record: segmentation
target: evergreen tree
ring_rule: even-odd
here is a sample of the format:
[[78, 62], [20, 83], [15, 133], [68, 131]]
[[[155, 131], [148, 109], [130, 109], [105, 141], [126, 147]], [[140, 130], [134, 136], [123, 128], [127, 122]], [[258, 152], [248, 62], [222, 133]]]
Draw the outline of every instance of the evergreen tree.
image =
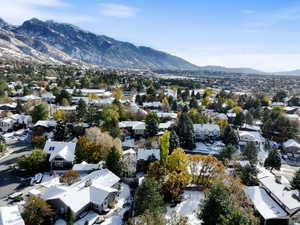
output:
[[254, 124], [253, 123], [254, 118], [253, 117], [251, 113], [249, 112], [247, 112], [245, 116], [245, 122], [250, 125]]
[[146, 125], [146, 129], [145, 131], [146, 137], [151, 137], [156, 136], [159, 130], [159, 118], [158, 118], [156, 113], [152, 112], [151, 112], [147, 114], [145, 121]]
[[258, 181], [257, 176], [258, 172], [255, 165], [251, 164], [243, 167], [241, 167], [239, 174], [240, 179], [243, 184], [249, 186], [253, 186], [258, 185]]
[[192, 108], [197, 108], [195, 109], [199, 108], [199, 106], [198, 102], [194, 96], [190, 101], [189, 107]]
[[280, 154], [277, 149], [272, 149], [269, 153], [267, 158], [266, 158], [264, 163], [264, 167], [272, 169], [270, 170], [272, 171], [273, 169], [280, 170], [281, 166], [281, 158]]
[[179, 118], [178, 124], [177, 126], [176, 133], [178, 134], [180, 145], [183, 148], [190, 149], [194, 149], [195, 147], [195, 136], [194, 131], [193, 124], [191, 120], [188, 116], [187, 113], [182, 113]]
[[237, 112], [236, 117], [233, 123], [235, 126], [239, 126], [243, 125], [243, 124], [245, 121], [245, 117], [243, 112], [239, 112], [241, 113], [238, 113]]
[[233, 154], [237, 151], [235, 147], [231, 145], [227, 145], [229, 146], [225, 146], [220, 152], [220, 156], [219, 154], [220, 159], [224, 164], [232, 159]]
[[153, 213], [162, 213], [165, 209], [164, 204], [163, 197], [160, 193], [160, 189], [161, 189], [160, 185], [153, 179], [146, 176], [143, 182], [138, 188], [135, 197], [135, 211], [137, 215], [141, 215], [142, 214], [147, 210], [148, 210]]
[[239, 141], [235, 131], [232, 127], [228, 125], [224, 130], [222, 137], [223, 141], [224, 144], [227, 145], [237, 146]]
[[122, 176], [122, 170], [123, 172], [122, 165], [121, 156], [120, 152], [115, 148], [117, 147], [112, 147], [108, 154], [106, 161], [106, 165], [108, 169], [118, 176]]
[[174, 101], [171, 106], [171, 110], [175, 112], [178, 110], [177, 103], [178, 102]]
[[54, 135], [54, 139], [57, 141], [66, 141], [68, 139], [69, 135], [69, 131], [65, 123], [61, 121], [58, 121], [57, 124], [56, 129]]
[[35, 122], [39, 121], [40, 120], [46, 120], [48, 117], [48, 112], [49, 114], [47, 107], [48, 106], [44, 104], [40, 104], [36, 106], [35, 106], [32, 113], [32, 121]]
[[173, 151], [174, 150], [179, 147], [180, 147], [179, 137], [178, 136], [175, 130], [174, 129], [171, 131], [170, 138], [169, 153], [172, 153]]
[[84, 121], [85, 116], [86, 118], [87, 109], [87, 105], [84, 100], [80, 99], [77, 106], [76, 110], [76, 114], [77, 120], [82, 121]]
[[243, 154], [243, 155], [246, 159], [247, 161], [248, 159], [251, 164], [255, 164], [257, 161], [258, 154], [258, 150], [255, 144], [255, 142], [248, 142], [246, 145], [244, 150], [242, 154]]
[[298, 169], [295, 174], [291, 182], [291, 187], [294, 189], [298, 190], [300, 193], [300, 169]]
[[67, 225], [73, 225], [74, 223], [74, 217], [73, 213], [69, 207], [68, 206], [67, 211], [65, 215], [65, 220], [67, 223]]
[[222, 219], [222, 216], [228, 215], [230, 212], [232, 208], [232, 200], [231, 200], [229, 191], [227, 190], [223, 184], [215, 184], [210, 190], [207, 197], [205, 199], [203, 204], [200, 208], [199, 218], [203, 221], [202, 225], [216, 225], [220, 223]]

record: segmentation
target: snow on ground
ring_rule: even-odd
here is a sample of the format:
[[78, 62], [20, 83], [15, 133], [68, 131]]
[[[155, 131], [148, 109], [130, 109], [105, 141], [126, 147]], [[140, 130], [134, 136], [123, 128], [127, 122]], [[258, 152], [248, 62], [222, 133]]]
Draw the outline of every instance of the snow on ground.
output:
[[177, 207], [171, 208], [169, 205], [167, 208], [166, 218], [170, 218], [172, 214], [172, 213], [175, 209], [178, 215], [179, 215], [188, 217], [189, 223], [191, 225], [197, 225], [201, 224], [201, 220], [197, 218], [197, 213], [199, 206], [200, 202], [204, 199], [204, 192], [196, 191], [184, 191], [183, 196], [183, 201], [179, 204], [175, 206]]
[[124, 203], [126, 203], [130, 196], [130, 189], [128, 185], [122, 183], [121, 187], [121, 191], [119, 196], [116, 200], [118, 201], [114, 208], [104, 217], [108, 218], [100, 225], [122, 225], [123, 223], [122, 219], [124, 214], [129, 208], [129, 207], [124, 208], [122, 207]]
[[86, 221], [90, 222], [87, 224], [90, 225], [94, 224], [94, 222], [98, 219], [99, 215], [99, 214], [93, 211], [89, 211], [87, 215], [83, 218], [78, 220], [73, 224], [76, 225], [85, 225]]

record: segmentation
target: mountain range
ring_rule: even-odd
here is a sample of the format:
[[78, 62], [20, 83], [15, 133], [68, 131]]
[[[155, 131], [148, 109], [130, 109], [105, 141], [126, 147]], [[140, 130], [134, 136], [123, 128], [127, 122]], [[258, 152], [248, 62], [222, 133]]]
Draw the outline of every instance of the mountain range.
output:
[[[231, 73], [262, 74], [269, 74], [264, 72], [248, 68], [230, 68], [218, 66], [197, 66], [181, 58], [149, 47], [141, 46], [137, 46], [128, 42], [119, 41], [104, 35], [98, 35], [70, 24], [56, 22], [51, 20], [43, 21], [35, 18], [25, 21], [22, 25], [18, 26], [11, 25], [0, 18], [0, 58], [7, 59], [29, 61], [40, 63], [71, 64], [80, 65], [87, 64], [91, 64], [104, 67], [110, 67], [128, 69], [177, 70], [186, 70], [207, 71]], [[300, 75], [300, 70], [272, 73], [278, 75]]]

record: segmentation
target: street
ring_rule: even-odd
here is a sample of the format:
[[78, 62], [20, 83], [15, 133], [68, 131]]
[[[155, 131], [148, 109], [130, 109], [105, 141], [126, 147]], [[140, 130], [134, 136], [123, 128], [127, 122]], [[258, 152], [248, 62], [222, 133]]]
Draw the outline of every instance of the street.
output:
[[3, 198], [15, 192], [20, 190], [22, 188], [21, 181], [21, 177], [18, 176], [14, 170], [9, 167], [13, 165], [14, 165], [18, 159], [25, 155], [30, 153], [32, 151], [32, 147], [30, 144], [18, 141], [8, 144], [8, 150], [9, 154], [1, 159], [0, 160], [0, 207], [3, 203]]

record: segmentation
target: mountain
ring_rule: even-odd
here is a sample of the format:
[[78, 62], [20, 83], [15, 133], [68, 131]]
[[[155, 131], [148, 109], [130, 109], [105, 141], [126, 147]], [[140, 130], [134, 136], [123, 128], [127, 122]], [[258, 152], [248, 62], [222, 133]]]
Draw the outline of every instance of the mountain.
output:
[[272, 74], [276, 75], [281, 75], [296, 76], [300, 76], [300, 68], [299, 70], [286, 71], [280, 72], [276, 72]]
[[201, 70], [216, 72], [219, 72], [234, 73], [253, 74], [267, 74], [267, 73], [250, 68], [231, 68], [219, 66], [202, 66], [198, 68]]
[[[81, 29], [71, 24], [59, 23], [52, 21], [44, 21], [35, 18], [26, 21], [20, 26], [14, 27], [9, 25], [4, 21], [0, 19], [0, 29], [9, 32], [14, 37], [11, 39], [16, 39], [21, 42], [23, 47], [30, 49], [27, 56], [36, 58], [31, 50], [34, 50], [45, 56], [51, 57], [51, 61], [55, 60], [63, 63], [77, 61], [101, 66], [122, 68], [143, 69], [160, 69], [183, 70], [196, 70], [198, 67], [178, 57], [148, 47], [140, 46], [136, 46], [127, 42], [118, 41], [112, 38], [102, 35], [98, 35]], [[24, 50], [20, 50], [25, 54], [27, 53]], [[20, 45], [13, 47], [20, 48]]]

